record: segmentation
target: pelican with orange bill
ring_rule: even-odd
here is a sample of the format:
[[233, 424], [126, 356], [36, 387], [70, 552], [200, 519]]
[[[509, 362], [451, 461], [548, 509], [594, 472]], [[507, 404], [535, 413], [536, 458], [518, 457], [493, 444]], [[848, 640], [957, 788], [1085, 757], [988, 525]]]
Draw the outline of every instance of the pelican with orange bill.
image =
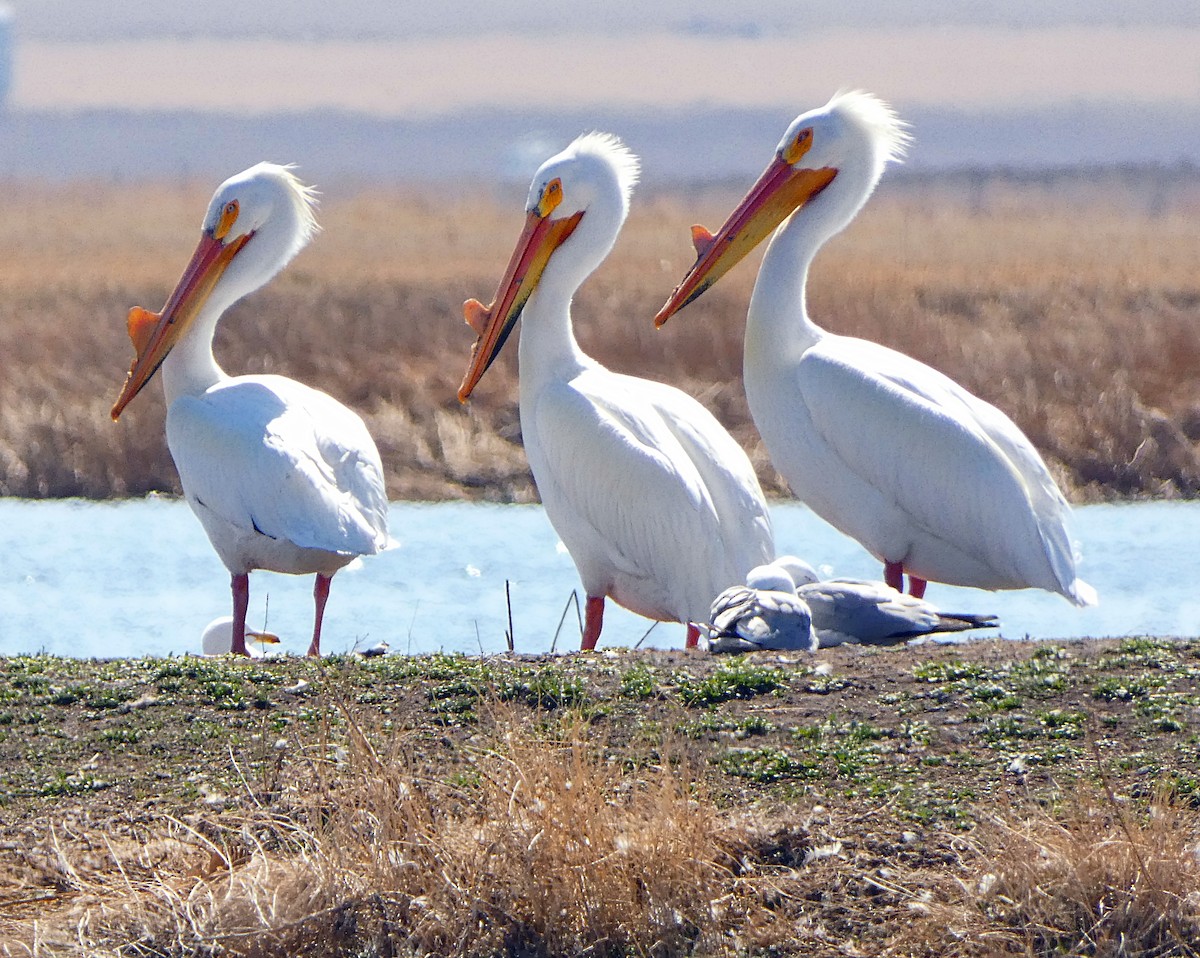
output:
[[524, 225], [490, 308], [468, 299], [463, 314], [478, 338], [458, 396], [467, 400], [521, 318], [525, 320], [519, 343], [519, 403], [523, 443], [546, 513], [577, 566], [587, 597], [582, 649], [594, 649], [602, 629], [604, 605], [608, 598], [645, 617], [688, 624], [686, 645], [695, 645], [714, 596], [774, 553], [767, 505], [747, 456], [713, 416], [695, 400], [671, 386], [610, 371], [581, 350], [574, 335], [569, 304], [577, 289], [610, 252], [625, 219], [638, 170], [637, 159], [614, 137], [595, 133], [582, 136], [539, 168], [529, 191]]
[[657, 327], [705, 292], [752, 249], [770, 235], [749, 306], [744, 349], [744, 382], [751, 413], [774, 463], [798, 497], [832, 525], [857, 540], [884, 563], [886, 584], [901, 590], [906, 573], [912, 595], [922, 596], [928, 580], [986, 589], [1040, 588], [1060, 594], [1078, 606], [1096, 603], [1095, 590], [1078, 576], [1067, 503], [1032, 443], [1001, 410], [971, 394], [942, 373], [906, 355], [873, 342], [832, 334], [816, 325], [807, 314], [805, 292], [810, 265], [820, 246], [850, 223], [875, 188], [887, 163], [902, 157], [910, 141], [904, 125], [883, 101], [862, 92], [847, 92], [793, 120], [765, 171], [716, 234], [694, 227], [695, 262], [654, 319]]
[[249, 571], [256, 569], [316, 576], [314, 630], [308, 654], [319, 655], [324, 610], [333, 574], [358, 556], [377, 553], [387, 546], [387, 502], [380, 456], [361, 418], [329, 395], [279, 375], [228, 376], [217, 363], [211, 350], [218, 319], [231, 304], [270, 281], [307, 243], [315, 231], [315, 193], [297, 180], [288, 167], [262, 162], [221, 184], [210, 203], [196, 249], [160, 314], [136, 307], [129, 313], [128, 332], [137, 353], [111, 416], [116, 421], [161, 366], [167, 408], [166, 437], [186, 498], [230, 574], [234, 609], [229, 646], [235, 654], [247, 655], [245, 622], [249, 598]]

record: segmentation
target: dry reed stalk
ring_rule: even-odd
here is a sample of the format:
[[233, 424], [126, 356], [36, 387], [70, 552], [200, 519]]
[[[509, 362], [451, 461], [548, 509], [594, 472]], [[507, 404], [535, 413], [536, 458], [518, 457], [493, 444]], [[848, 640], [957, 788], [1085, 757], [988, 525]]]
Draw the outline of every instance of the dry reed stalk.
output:
[[[1200, 375], [1200, 292], [1195, 271], [1200, 245], [1194, 226], [1200, 183], [1194, 174], [1134, 170], [1019, 180], [1003, 175], [890, 181], [852, 226], [819, 255], [810, 278], [810, 310], [825, 327], [893, 345], [942, 370], [1009, 413], [1039, 447], [1073, 499], [1191, 495], [1200, 489]], [[522, 449], [516, 405], [515, 349], [502, 356], [466, 410], [453, 399], [473, 337], [460, 318], [463, 298], [491, 294], [519, 226], [521, 198], [474, 192], [447, 205], [410, 190], [379, 188], [327, 199], [321, 214], [325, 232], [277, 281], [230, 312], [217, 337], [217, 357], [233, 372], [279, 371], [326, 390], [363, 412], [383, 452], [393, 498], [481, 498], [526, 502], [535, 496]], [[130, 359], [123, 318], [130, 304], [160, 305], [189, 253], [212, 184], [17, 185], [0, 238], [0, 495], [117, 497], [178, 488], [163, 438], [161, 392], [152, 387], [116, 427], [106, 413]], [[684, 195], [648, 192], [639, 195], [620, 243], [575, 300], [575, 319], [582, 346], [615, 369], [673, 383], [702, 398], [750, 451], [769, 490], [782, 491], [749, 419], [741, 383], [741, 337], [755, 263], [749, 263], [658, 333], [649, 320], [691, 260], [687, 226], [722, 219], [739, 187], [731, 186]]]

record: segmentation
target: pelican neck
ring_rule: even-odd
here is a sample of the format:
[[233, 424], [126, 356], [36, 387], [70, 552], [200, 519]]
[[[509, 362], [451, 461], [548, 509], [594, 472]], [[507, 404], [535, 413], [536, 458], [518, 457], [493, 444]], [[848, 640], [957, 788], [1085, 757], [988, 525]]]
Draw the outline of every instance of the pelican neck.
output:
[[579, 284], [547, 267], [538, 286], [522, 312], [519, 348], [519, 374], [522, 390], [546, 379], [569, 380], [586, 368], [596, 365], [595, 361], [582, 350], [575, 337], [571, 312], [572, 298]]
[[814, 345], [827, 333], [808, 316], [806, 300], [806, 285], [811, 262], [826, 237], [806, 223], [802, 210], [794, 214], [778, 228], [770, 241], [762, 262], [749, 305], [746, 332], [746, 353], [774, 357], [802, 352]]
[[215, 385], [229, 378], [217, 363], [212, 348], [217, 323], [225, 309], [224, 305], [213, 298], [202, 309], [193, 322], [193, 326], [182, 335], [162, 364], [163, 385], [167, 407], [182, 396], [199, 396]]

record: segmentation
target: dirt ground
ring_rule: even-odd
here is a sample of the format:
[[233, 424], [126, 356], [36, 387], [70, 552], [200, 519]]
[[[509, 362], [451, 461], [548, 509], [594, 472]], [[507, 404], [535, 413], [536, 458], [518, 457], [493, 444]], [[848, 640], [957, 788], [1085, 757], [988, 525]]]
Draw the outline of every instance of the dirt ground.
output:
[[[372, 761], [402, 765], [413, 780], [464, 788], [483, 751], [503, 751], [514, 730], [559, 741], [568, 727], [622, 783], [655, 768], [677, 769], [690, 782], [691, 800], [725, 819], [753, 816], [755, 834], [775, 836], [756, 852], [788, 890], [791, 947], [775, 944], [759, 953], [826, 955], [911, 954], [1151, 954], [1090, 947], [1087, 928], [1064, 929], [1062, 939], [1032, 936], [1029, 917], [1014, 917], [983, 895], [986, 875], [1004, 875], [1004, 822], [1065, 821], [1096, 802], [1139, 816], [1165, 802], [1179, 818], [1172, 834], [1195, 840], [1200, 799], [1200, 640], [1146, 638], [1065, 643], [992, 641], [879, 649], [839, 648], [808, 656], [762, 654], [726, 659], [690, 652], [628, 651], [552, 657], [403, 657], [237, 661], [192, 658], [90, 661], [37, 657], [0, 658], [0, 954], [55, 954], [46, 930], [96, 896], [95, 876], [116, 871], [114, 842], [140, 842], [166, 819], [208, 836], [237, 832], [249, 818], [295, 818], [314, 779], [363, 772], [354, 756], [369, 745]], [[1186, 923], [1200, 913], [1194, 897], [1155, 954], [1195, 955]], [[687, 953], [720, 954], [725, 947], [696, 942]], [[137, 954], [208, 953], [148, 949]]]

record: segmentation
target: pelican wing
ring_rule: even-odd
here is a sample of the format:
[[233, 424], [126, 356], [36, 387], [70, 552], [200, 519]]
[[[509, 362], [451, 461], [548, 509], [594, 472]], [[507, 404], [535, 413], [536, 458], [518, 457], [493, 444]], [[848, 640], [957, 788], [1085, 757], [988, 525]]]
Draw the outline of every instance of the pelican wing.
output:
[[662, 414], [662, 421], [686, 453], [712, 498], [717, 514], [722, 520], [739, 523], [741, 527], [736, 536], [727, 528], [719, 541], [726, 550], [728, 561], [742, 579], [749, 570], [774, 558], [775, 551], [773, 529], [768, 508], [754, 469], [743, 449], [711, 413], [695, 399], [673, 387], [653, 381], [638, 380]]
[[866, 341], [830, 336], [806, 352], [795, 373], [803, 400], [822, 439], [849, 470], [877, 492], [884, 502], [899, 504], [918, 525], [985, 562], [1015, 582], [1035, 582], [1043, 578], [1047, 562], [1065, 592], [1084, 585], [1074, 578], [1074, 562], [1067, 530], [1068, 507], [1035, 448], [1003, 412], [971, 395], [941, 373], [900, 353]]
[[542, 465], [534, 470], [548, 513], [571, 550], [571, 527], [584, 527], [593, 548], [602, 548], [608, 562], [631, 577], [658, 583], [676, 605], [685, 607], [688, 621], [704, 621], [714, 594], [742, 578], [758, 557], [740, 569], [727, 553], [753, 552], [753, 547], [727, 545], [728, 541], [748, 538], [762, 542], [762, 553], [769, 555], [770, 529], [764, 506], [731, 518], [720, 511], [736, 495], [730, 488], [737, 483], [732, 472], [722, 473], [720, 463], [710, 462], [699, 437], [721, 428], [701, 406], [674, 389], [671, 403], [662, 402], [663, 385], [592, 369], [569, 383], [553, 384], [540, 391], [532, 426], [539, 437]]
[[239, 377], [217, 385], [199, 397], [181, 396], [168, 409], [167, 439], [186, 493], [236, 527], [292, 542], [301, 547], [353, 555], [374, 554], [387, 546], [387, 502], [379, 454], [360, 417], [328, 395], [281, 376]]

